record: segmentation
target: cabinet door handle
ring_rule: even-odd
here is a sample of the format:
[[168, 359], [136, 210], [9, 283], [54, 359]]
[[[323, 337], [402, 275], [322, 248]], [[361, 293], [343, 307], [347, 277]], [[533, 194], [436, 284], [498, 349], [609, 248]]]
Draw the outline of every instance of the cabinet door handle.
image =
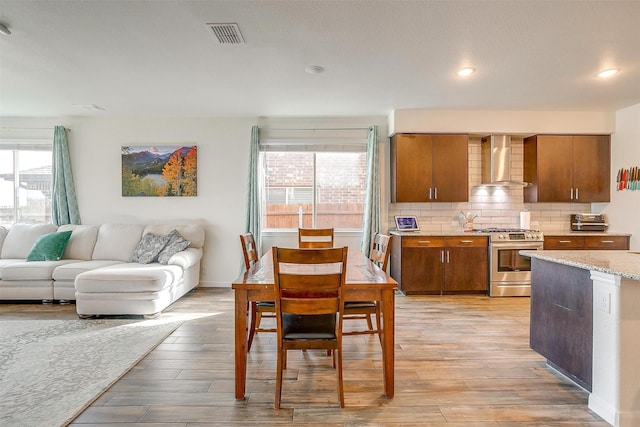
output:
[[615, 242], [612, 240], [601, 240], [601, 243], [609, 243], [611, 244]]
[[573, 200], [573, 188], [571, 188], [570, 191], [570, 200]]
[[434, 199], [438, 200], [436, 199], [438, 199], [437, 192], [437, 188], [438, 187], [434, 188]]
[[431, 200], [432, 198], [432, 189], [430, 186], [429, 191], [428, 199]]
[[571, 240], [559, 240], [558, 243], [571, 243]]
[[578, 200], [579, 198], [579, 189], [577, 188], [575, 188], [575, 199]]
[[445, 251], [441, 250], [440, 255], [441, 255], [440, 257], [441, 263], [444, 263], [444, 252]]
[[473, 243], [473, 240], [460, 240], [460, 243]]
[[427, 240], [419, 240], [418, 243], [420, 245], [427, 245], [431, 243], [431, 241]]
[[447, 255], [447, 261], [445, 262], [450, 263], [450, 251], [446, 251]]

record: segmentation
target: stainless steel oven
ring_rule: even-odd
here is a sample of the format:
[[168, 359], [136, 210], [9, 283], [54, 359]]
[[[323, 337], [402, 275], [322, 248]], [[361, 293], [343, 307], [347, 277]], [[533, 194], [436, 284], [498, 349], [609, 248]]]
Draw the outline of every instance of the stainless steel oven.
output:
[[522, 250], [539, 250], [543, 248], [543, 236], [542, 232], [531, 230], [497, 229], [482, 230], [489, 233], [489, 256], [490, 280], [489, 295], [493, 297], [512, 296], [530, 296], [531, 278], [531, 263], [530, 258], [518, 254]]

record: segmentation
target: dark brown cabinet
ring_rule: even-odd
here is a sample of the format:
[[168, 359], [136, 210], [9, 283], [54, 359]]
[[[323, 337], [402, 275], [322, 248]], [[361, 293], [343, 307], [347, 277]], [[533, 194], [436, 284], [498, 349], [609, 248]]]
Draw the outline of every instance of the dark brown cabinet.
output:
[[536, 135], [524, 139], [524, 180], [533, 184], [524, 188], [524, 202], [578, 202], [585, 203], [610, 201], [610, 135]]
[[393, 202], [463, 202], [468, 200], [468, 135], [395, 134], [391, 139], [391, 197]]
[[545, 235], [544, 240], [544, 249], [549, 250], [629, 250], [630, 244], [630, 236], [586, 236], [564, 235]]
[[391, 260], [391, 275], [398, 283], [399, 289], [406, 294], [436, 294], [481, 293], [486, 294], [488, 290], [488, 237], [466, 236], [462, 237], [444, 236], [396, 236], [396, 244], [392, 245]]

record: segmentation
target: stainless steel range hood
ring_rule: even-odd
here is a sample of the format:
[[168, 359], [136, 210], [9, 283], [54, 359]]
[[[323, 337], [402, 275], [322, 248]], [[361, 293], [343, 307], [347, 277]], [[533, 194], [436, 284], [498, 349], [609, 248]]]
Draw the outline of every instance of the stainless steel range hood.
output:
[[521, 181], [517, 181], [512, 178], [511, 171], [511, 135], [490, 135], [490, 136], [482, 138], [481, 149], [482, 186], [526, 186], [531, 184]]

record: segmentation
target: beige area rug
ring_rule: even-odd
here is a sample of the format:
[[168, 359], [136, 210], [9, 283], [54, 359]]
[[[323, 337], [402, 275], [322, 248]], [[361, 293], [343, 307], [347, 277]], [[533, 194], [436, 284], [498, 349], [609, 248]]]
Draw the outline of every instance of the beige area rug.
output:
[[179, 326], [185, 320], [183, 315], [165, 313], [158, 318], [150, 320], [136, 319], [48, 320], [12, 320], [0, 322], [0, 426], [63, 426], [67, 424]]

